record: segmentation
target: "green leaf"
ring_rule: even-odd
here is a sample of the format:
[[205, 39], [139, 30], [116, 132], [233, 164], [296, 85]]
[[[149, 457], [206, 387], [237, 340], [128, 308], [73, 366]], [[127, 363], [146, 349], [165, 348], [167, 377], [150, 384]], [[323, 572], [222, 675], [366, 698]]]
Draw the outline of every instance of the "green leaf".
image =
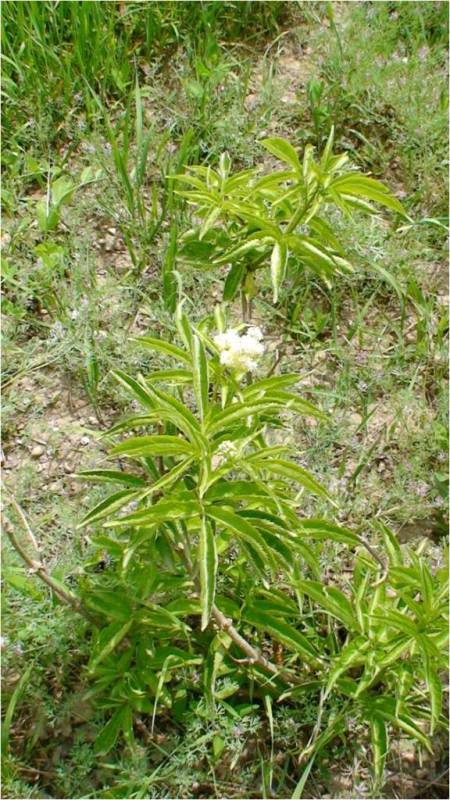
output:
[[81, 479], [88, 481], [115, 483], [122, 483], [128, 486], [137, 488], [146, 486], [146, 479], [117, 470], [87, 470], [77, 473], [75, 477]]
[[208, 404], [209, 376], [208, 364], [203, 344], [198, 335], [193, 335], [192, 355], [193, 369], [193, 381], [198, 410], [200, 418], [203, 421], [207, 412]]
[[292, 167], [292, 168], [297, 174], [301, 174], [301, 165], [296, 151], [292, 145], [286, 140], [280, 137], [274, 137], [261, 140], [261, 143], [266, 149], [280, 160]]
[[237, 514], [217, 506], [208, 505], [206, 508], [206, 515], [218, 522], [226, 528], [230, 529], [245, 541], [249, 543], [266, 562], [271, 566], [273, 565], [273, 558], [267, 548], [263, 539], [257, 529], [250, 523]]
[[111, 372], [115, 378], [127, 391], [130, 394], [138, 400], [145, 409], [155, 410], [155, 403], [154, 399], [144, 386], [134, 379], [119, 370]]
[[341, 675], [351, 667], [364, 663], [367, 658], [367, 652], [373, 644], [365, 637], [357, 636], [344, 646], [337, 658], [333, 661], [328, 674], [328, 678], [325, 695], [328, 696], [331, 690]]
[[307, 663], [317, 663], [321, 660], [313, 646], [303, 634], [291, 625], [276, 618], [270, 614], [251, 606], [244, 609], [242, 615], [244, 620], [258, 628], [268, 631], [275, 639], [282, 642], [288, 648], [300, 654]]
[[123, 624], [129, 620], [132, 615], [133, 609], [131, 601], [122, 592], [115, 590], [97, 589], [86, 594], [85, 602], [90, 608]]
[[295, 584], [298, 589], [319, 604], [333, 616], [343, 622], [346, 627], [350, 629], [354, 628], [356, 620], [354, 611], [352, 605], [342, 592], [336, 588], [323, 586], [320, 582], [303, 580], [296, 580]]
[[213, 527], [208, 520], [202, 517], [199, 541], [199, 551], [198, 555], [200, 584], [200, 598], [202, 613], [201, 629], [204, 630], [207, 626], [209, 622], [214, 601], [216, 582], [216, 577], [218, 562]]
[[87, 513], [81, 522], [77, 527], [80, 528], [98, 520], [108, 516], [125, 505], [126, 505], [134, 499], [140, 496], [139, 492], [132, 490], [122, 490], [111, 495], [102, 501]]
[[256, 458], [252, 456], [252, 465], [272, 474], [281, 476], [290, 480], [298, 483], [309, 491], [328, 500], [329, 495], [326, 489], [306, 470], [295, 463], [286, 461], [282, 459]]
[[276, 242], [273, 249], [271, 257], [271, 275], [273, 290], [273, 302], [276, 303], [278, 302], [279, 289], [284, 279], [288, 257], [288, 252], [286, 246], [283, 242]]
[[198, 502], [194, 500], [190, 501], [183, 501], [174, 498], [161, 501], [147, 508], [139, 510], [119, 519], [106, 523], [104, 527], [137, 526], [146, 527], [163, 522], [180, 518], [187, 518], [198, 515], [200, 511]]
[[190, 365], [190, 358], [188, 354], [180, 348], [164, 340], [146, 336], [133, 339], [134, 341], [143, 346], [174, 358], [179, 361], [182, 361]]
[[245, 264], [234, 264], [230, 269], [225, 280], [223, 292], [223, 300], [227, 302], [233, 300], [241, 284], [246, 271]]
[[150, 495], [160, 491], [162, 488], [166, 488], [174, 483], [184, 474], [191, 464], [193, 460], [193, 457], [188, 457], [177, 464], [170, 470], [166, 472], [142, 494], [142, 497]]
[[163, 298], [165, 306], [170, 313], [174, 312], [176, 308], [177, 296], [177, 282], [176, 278], [175, 267], [177, 248], [177, 224], [172, 222], [171, 226], [169, 243], [165, 252], [162, 270]]
[[371, 268], [380, 275], [381, 278], [393, 288], [399, 298], [403, 299], [405, 292], [395, 277], [386, 269], [376, 262], [371, 262]]
[[160, 370], [153, 372], [145, 378], [146, 382], [150, 384], [164, 382], [176, 385], [180, 385], [191, 384], [193, 381], [193, 375], [191, 370], [183, 369], [168, 369], [164, 370]]
[[321, 157], [321, 168], [326, 171], [328, 166], [330, 157], [332, 156], [332, 152], [334, 141], [334, 134], [335, 132], [334, 125], [332, 125], [330, 131], [326, 144]]
[[304, 769], [291, 797], [292, 800], [301, 800], [305, 786], [316, 757], [316, 753], [310, 759]]
[[341, 194], [366, 198], [386, 207], [405, 217], [407, 214], [402, 204], [391, 194], [390, 190], [381, 183], [364, 175], [357, 173], [350, 174], [337, 178], [331, 183], [329, 188], [334, 192]]
[[368, 714], [372, 715], [374, 712], [391, 724], [405, 731], [408, 735], [422, 743], [427, 750], [432, 754], [432, 749], [428, 738], [420, 729], [412, 718], [404, 712], [396, 713], [396, 704], [394, 698], [380, 696], [371, 698], [370, 703], [366, 703]]
[[112, 653], [117, 646], [124, 638], [130, 629], [134, 621], [132, 617], [126, 623], [114, 622], [102, 630], [99, 635], [99, 639], [89, 662], [89, 672], [94, 673], [95, 669], [106, 657]]
[[1, 726], [1, 744], [3, 756], [7, 756], [7, 750], [9, 746], [9, 737], [11, 725], [13, 718], [15, 709], [21, 697], [24, 692], [31, 673], [33, 669], [32, 663], [25, 671], [20, 678], [14, 690], [6, 708], [5, 714]]
[[299, 381], [301, 377], [299, 374], [288, 374], [284, 375], [274, 376], [255, 381], [242, 391], [242, 396], [246, 399], [258, 395], [264, 396], [268, 392], [275, 390], [283, 389], [287, 387], [296, 385]]
[[378, 786], [382, 785], [385, 766], [388, 749], [388, 735], [386, 723], [380, 715], [374, 713], [370, 719], [370, 725], [371, 743], [373, 756], [375, 780]]
[[349, 545], [354, 546], [361, 544], [356, 534], [345, 528], [341, 527], [320, 519], [309, 519], [307, 520], [299, 520], [299, 525], [305, 532], [313, 538], [320, 540], [330, 540]]
[[62, 176], [54, 181], [51, 186], [51, 193], [52, 205], [58, 208], [65, 203], [69, 202], [76, 187], [71, 178], [64, 176]]
[[431, 702], [431, 723], [430, 732], [433, 736], [442, 711], [443, 693], [443, 689], [441, 680], [437, 671], [434, 667], [429, 653], [424, 646], [424, 642], [421, 642], [421, 648], [424, 659], [424, 665], [425, 679]]
[[105, 754], [110, 751], [115, 744], [126, 718], [126, 707], [122, 707], [116, 710], [109, 721], [96, 738], [94, 746], [94, 753], [98, 755]]
[[111, 451], [110, 457], [123, 456], [133, 458], [143, 456], [162, 455], [160, 456], [177, 455], [193, 455], [194, 450], [191, 444], [184, 439], [176, 436], [160, 435], [131, 437], [113, 447]]

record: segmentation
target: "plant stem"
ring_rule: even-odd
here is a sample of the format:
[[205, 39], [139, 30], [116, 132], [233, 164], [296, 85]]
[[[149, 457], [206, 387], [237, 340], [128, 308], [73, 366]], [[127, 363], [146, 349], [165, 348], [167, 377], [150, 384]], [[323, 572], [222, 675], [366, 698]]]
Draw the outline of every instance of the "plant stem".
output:
[[[243, 651], [248, 658], [248, 662], [251, 666], [257, 664], [273, 675], [282, 679], [291, 685], [300, 685], [303, 681], [299, 678], [286, 670], [281, 669], [276, 665], [267, 659], [244, 638], [236, 629], [232, 624], [232, 620], [228, 618], [220, 611], [216, 605], [213, 605], [211, 614], [213, 619], [220, 629], [227, 633], [235, 644]], [[189, 543], [186, 532], [182, 535], [184, 540], [182, 547], [179, 552], [181, 557], [188, 572], [192, 578], [197, 592], [200, 592], [199, 582], [195, 572], [191, 557]]]
[[18, 515], [23, 525], [26, 535], [34, 550], [37, 558], [31, 557], [16, 536], [13, 523], [8, 519], [6, 520], [5, 529], [7, 535], [13, 547], [27, 565], [54, 593], [58, 597], [60, 601], [71, 607], [91, 623], [96, 623], [75, 595], [50, 576], [44, 563], [41, 556], [36, 539], [31, 529], [27, 519], [22, 509], [13, 496], [9, 496], [11, 504]]

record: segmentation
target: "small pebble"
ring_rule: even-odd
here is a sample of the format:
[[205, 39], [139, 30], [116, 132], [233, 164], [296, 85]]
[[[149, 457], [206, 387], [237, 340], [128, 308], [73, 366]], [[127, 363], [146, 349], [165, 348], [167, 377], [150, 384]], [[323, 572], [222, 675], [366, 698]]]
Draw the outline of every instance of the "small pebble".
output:
[[83, 436], [80, 441], [80, 444], [83, 446], [89, 445], [90, 441], [89, 437], [85, 436]]
[[31, 457], [36, 459], [41, 458], [45, 451], [43, 446], [37, 445], [32, 449], [31, 453]]
[[428, 777], [429, 773], [430, 772], [426, 769], [424, 768], [420, 768], [416, 770], [416, 777], [420, 779], [425, 779]]

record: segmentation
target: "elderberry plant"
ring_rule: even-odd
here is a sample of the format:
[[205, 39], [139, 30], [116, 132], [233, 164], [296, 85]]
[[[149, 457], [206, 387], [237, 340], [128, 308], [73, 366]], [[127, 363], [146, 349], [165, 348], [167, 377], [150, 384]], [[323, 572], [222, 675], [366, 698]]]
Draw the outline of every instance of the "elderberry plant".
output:
[[[283, 427], [287, 414], [310, 415], [325, 422], [325, 414], [295, 393], [297, 374], [262, 377], [265, 341], [261, 330], [250, 327], [228, 328], [221, 308], [195, 328], [179, 308], [176, 317], [180, 344], [146, 336], [136, 343], [172, 361], [172, 366], [135, 378], [119, 371], [115, 378], [143, 410], [113, 426], [107, 437], [124, 437], [110, 449], [116, 468], [85, 471], [81, 477], [121, 487], [89, 512], [81, 525], [92, 527], [91, 541], [101, 553], [108, 552], [109, 568], [96, 576], [87, 569], [79, 584], [80, 599], [96, 621], [89, 671], [95, 684], [92, 690], [113, 713], [96, 744], [98, 753], [111, 749], [120, 733], [132, 741], [134, 714], [145, 716], [152, 731], [158, 716], [170, 714], [178, 721], [186, 720], [200, 691], [211, 713], [256, 683], [255, 696], [262, 698], [269, 714], [273, 700], [294, 705], [308, 695], [317, 706], [317, 719], [298, 755], [305, 762], [345, 730], [351, 719], [369, 727], [376, 784], [382, 783], [390, 729], [397, 728], [430, 749], [425, 723], [431, 733], [443, 723], [440, 672], [445, 664], [447, 582], [445, 569], [432, 574], [421, 553], [403, 553], [390, 530], [379, 526], [383, 556], [359, 534], [326, 520], [304, 518], [301, 510], [304, 491], [328, 499], [328, 493], [314, 475], [296, 463], [292, 446], [271, 443], [271, 430]], [[319, 560], [320, 547], [332, 540], [356, 552], [351, 580], [331, 585], [323, 581]]]
[[[353, 169], [347, 154], [333, 154], [334, 132], [332, 128], [320, 159], [315, 159], [313, 145], [307, 145], [301, 161], [295, 148], [284, 138], [268, 138], [261, 141], [263, 147], [283, 163], [283, 170], [273, 170], [261, 176], [257, 167], [232, 174], [230, 156], [226, 153], [221, 155], [218, 170], [201, 165], [186, 167], [186, 174], [173, 176], [176, 182], [187, 185], [187, 189], [177, 191], [195, 210], [196, 224], [182, 236], [178, 257], [193, 267], [206, 269], [229, 265], [223, 293], [224, 300], [231, 301], [240, 289], [245, 317], [251, 317], [251, 300], [257, 293], [257, 272], [270, 266], [274, 302], [277, 302], [289, 263], [295, 272], [309, 269], [329, 285], [333, 276], [352, 272], [352, 266], [326, 217], [328, 207], [333, 206], [346, 215], [356, 210], [371, 215], [377, 213], [376, 204], [406, 217], [404, 207], [384, 184]], [[173, 291], [169, 291], [166, 298], [173, 297]]]

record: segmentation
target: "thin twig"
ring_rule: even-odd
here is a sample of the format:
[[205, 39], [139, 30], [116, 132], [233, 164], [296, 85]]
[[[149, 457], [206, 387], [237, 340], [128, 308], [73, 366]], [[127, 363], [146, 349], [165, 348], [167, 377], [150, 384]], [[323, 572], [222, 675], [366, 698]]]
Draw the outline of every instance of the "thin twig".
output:
[[360, 544], [365, 547], [370, 554], [377, 562], [381, 566], [383, 570], [381, 577], [373, 584], [373, 588], [379, 585], [386, 579], [388, 572], [388, 566], [382, 558], [378, 554], [375, 550], [363, 536], [357, 534], [357, 538]]
[[212, 610], [212, 617], [222, 630], [226, 632], [237, 646], [247, 655], [250, 664], [260, 666], [276, 677], [278, 677], [292, 685], [299, 685], [303, 683], [301, 679], [285, 670], [280, 669], [279, 667], [267, 659], [246, 640], [234, 627], [231, 620], [224, 615], [214, 604]]
[[50, 576], [40, 554], [40, 551], [35, 537], [27, 520], [23, 510], [12, 495], [8, 495], [11, 504], [21, 520], [29, 542], [31, 542], [34, 549], [36, 557], [32, 557], [23, 546], [16, 536], [14, 529], [14, 524], [6, 517], [5, 531], [13, 547], [32, 572], [36, 574], [54, 593], [62, 602], [71, 607], [91, 623], [95, 622], [89, 613], [83, 606], [77, 597], [71, 592]]
[[[213, 604], [211, 615], [214, 620], [221, 630], [227, 633], [235, 644], [246, 654], [247, 658], [242, 660], [242, 664], [246, 663], [250, 665], [258, 665], [262, 667], [273, 675], [282, 679], [292, 685], [300, 685], [303, 681], [299, 678], [291, 673], [281, 669], [276, 665], [267, 659], [244, 638], [234, 627], [231, 619], [228, 618]], [[198, 593], [200, 588], [198, 578], [195, 574], [195, 569], [191, 559], [189, 544], [186, 535], [184, 535], [184, 542], [178, 551], [187, 569], [193, 580]]]

